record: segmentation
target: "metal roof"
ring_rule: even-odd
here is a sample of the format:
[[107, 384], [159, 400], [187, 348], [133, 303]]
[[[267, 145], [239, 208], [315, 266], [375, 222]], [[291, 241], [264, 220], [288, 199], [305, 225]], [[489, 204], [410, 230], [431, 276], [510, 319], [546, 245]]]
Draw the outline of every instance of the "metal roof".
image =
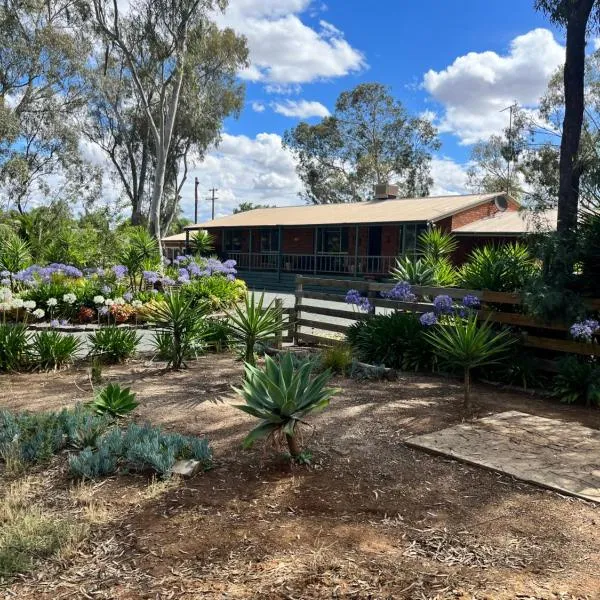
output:
[[180, 233], [178, 234], [177, 234], [162, 238], [162, 242], [185, 242], [186, 240], [186, 233]]
[[296, 226], [316, 226], [408, 222], [435, 222], [503, 195], [504, 193], [398, 199], [392, 199], [354, 203], [313, 205], [256, 209], [185, 227], [191, 229]]
[[520, 211], [509, 211], [497, 214], [493, 216], [475, 221], [458, 228], [452, 232], [457, 235], [500, 235], [504, 234], [513, 235], [522, 235], [539, 230], [556, 230], [557, 224], [557, 210], [549, 210], [536, 213], [528, 210], [522, 210]]

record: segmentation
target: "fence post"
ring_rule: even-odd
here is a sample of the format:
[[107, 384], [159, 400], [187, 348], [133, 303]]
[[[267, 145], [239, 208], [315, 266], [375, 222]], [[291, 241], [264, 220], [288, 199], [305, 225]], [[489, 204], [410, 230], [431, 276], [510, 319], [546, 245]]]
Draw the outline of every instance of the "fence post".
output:
[[290, 316], [290, 324], [292, 333], [293, 343], [295, 346], [299, 341], [299, 327], [298, 322], [300, 318], [302, 301], [303, 287], [302, 276], [296, 276], [296, 285], [294, 305], [294, 309]]
[[[283, 330], [279, 329], [275, 337], [275, 347], [281, 351], [283, 344]], [[283, 302], [281, 298], [275, 298], [275, 309], [280, 311], [282, 320], [283, 323]]]
[[371, 314], [375, 314], [376, 310], [376, 308], [374, 302], [376, 298], [376, 293], [372, 288], [372, 283], [370, 282], [368, 283], [367, 292], [367, 297], [369, 301], [370, 305], [369, 312]]

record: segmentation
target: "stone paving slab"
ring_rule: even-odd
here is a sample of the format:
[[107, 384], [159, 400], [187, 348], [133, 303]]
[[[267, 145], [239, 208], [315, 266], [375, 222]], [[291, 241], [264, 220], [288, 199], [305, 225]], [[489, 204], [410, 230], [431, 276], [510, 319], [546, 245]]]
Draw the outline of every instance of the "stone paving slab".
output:
[[458, 460], [504, 473], [521, 480], [584, 499], [600, 503], [600, 431], [588, 428], [576, 423], [536, 416], [516, 411], [509, 411], [432, 433], [409, 438], [405, 442], [411, 446], [448, 456]]

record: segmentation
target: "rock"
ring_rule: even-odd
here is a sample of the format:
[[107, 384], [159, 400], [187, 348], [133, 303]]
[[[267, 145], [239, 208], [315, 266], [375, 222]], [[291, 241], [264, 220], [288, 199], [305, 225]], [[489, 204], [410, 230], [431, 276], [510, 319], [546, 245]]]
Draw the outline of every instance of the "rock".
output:
[[172, 470], [173, 474], [188, 478], [196, 475], [200, 471], [201, 467], [200, 461], [189, 459], [191, 460], [183, 460], [177, 461], [174, 465]]

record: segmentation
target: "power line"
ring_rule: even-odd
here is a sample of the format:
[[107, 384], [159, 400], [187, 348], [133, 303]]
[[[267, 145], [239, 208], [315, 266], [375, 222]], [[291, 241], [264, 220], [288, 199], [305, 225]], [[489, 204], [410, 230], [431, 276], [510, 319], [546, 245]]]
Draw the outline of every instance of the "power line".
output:
[[210, 193], [211, 191], [212, 199], [212, 220], [216, 219], [215, 218], [215, 200], [219, 199], [215, 195], [218, 190], [219, 189], [214, 188], [208, 189]]

